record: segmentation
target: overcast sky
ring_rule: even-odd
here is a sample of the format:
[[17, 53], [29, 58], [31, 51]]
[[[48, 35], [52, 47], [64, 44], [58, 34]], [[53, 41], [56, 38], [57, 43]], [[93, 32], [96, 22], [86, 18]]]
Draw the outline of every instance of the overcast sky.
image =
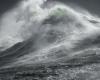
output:
[[65, 3], [66, 1], [66, 3], [70, 2], [76, 4], [77, 4], [82, 7], [88, 10], [93, 13], [95, 13], [99, 15], [100, 15], [100, 0], [57, 0]]
[[22, 0], [0, 0], [0, 15], [4, 13], [6, 11], [13, 7], [20, 1]]
[[[60, 1], [66, 3], [70, 2], [71, 3], [77, 4], [82, 7], [87, 9], [88, 10], [93, 13], [95, 13], [99, 15], [100, 15], [100, 0], [57, 0], [55, 1]], [[22, 0], [0, 0], [0, 15], [4, 13], [4, 12], [8, 10], [14, 6], [20, 1]], [[54, 0], [52, 0], [52, 1], [53, 1]]]

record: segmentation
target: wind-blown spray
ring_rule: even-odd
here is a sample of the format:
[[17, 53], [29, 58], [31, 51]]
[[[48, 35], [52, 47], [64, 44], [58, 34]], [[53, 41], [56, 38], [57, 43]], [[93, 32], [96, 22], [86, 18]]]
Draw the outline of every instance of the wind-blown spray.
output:
[[[81, 41], [92, 36], [93, 35], [98, 34], [99, 36], [100, 27], [99, 29], [100, 23], [100, 19], [95, 16], [84, 10], [83, 11], [83, 12], [76, 10], [73, 8], [67, 5], [60, 3], [56, 3], [49, 7], [44, 7], [46, 8], [41, 7], [48, 1], [42, 0], [24, 0], [26, 1], [22, 1], [17, 7], [6, 13], [5, 13], [3, 18], [2, 19], [1, 25], [0, 36], [3, 39], [0, 39], [0, 47], [2, 47], [1, 51], [4, 50], [5, 50], [19, 42], [23, 42], [24, 41], [28, 42], [29, 39], [35, 43], [31, 48], [31, 51], [28, 53], [22, 56], [15, 58], [9, 66], [8, 64], [6, 67], [11, 67], [16, 65], [19, 66], [25, 65], [28, 66], [28, 64], [33, 65], [31, 64], [42, 62], [47, 62], [52, 61], [59, 60], [59, 55], [64, 55], [60, 58], [67, 56], [67, 57], [72, 56], [79, 53], [80, 52], [74, 52], [73, 48], [77, 47], [77, 43], [81, 43], [79, 42]], [[36, 49], [37, 50], [33, 51], [32, 50], [34, 46]], [[52, 2], [48, 4], [48, 5], [52, 4]], [[60, 53], [58, 52], [61, 51]]]

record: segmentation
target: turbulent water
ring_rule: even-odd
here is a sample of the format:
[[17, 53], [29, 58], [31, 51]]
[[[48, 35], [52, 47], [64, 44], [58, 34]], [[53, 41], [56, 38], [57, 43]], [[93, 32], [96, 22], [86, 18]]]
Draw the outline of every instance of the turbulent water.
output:
[[[74, 66], [86, 66], [85, 65], [97, 63], [99, 62], [99, 55], [100, 55], [99, 51], [100, 41], [99, 43], [100, 37], [100, 18], [97, 16], [89, 12], [82, 8], [78, 8], [78, 6], [73, 6], [62, 3], [57, 1], [43, 0], [22, 0], [17, 6], [3, 14], [3, 15], [0, 20], [0, 67], [1, 73], [2, 75], [4, 70], [11, 69], [12, 73], [10, 74], [13, 74], [13, 68], [17, 69], [17, 68], [21, 67], [21, 71], [25, 68], [34, 67], [37, 65], [41, 65], [43, 64], [47, 66], [55, 66], [56, 64], [56, 68], [60, 67], [64, 68], [63, 66], [65, 65], [70, 66], [66, 70], [58, 72], [61, 76], [60, 72], [64, 72], [66, 78], [65, 79], [61, 78], [62, 77], [56, 79], [59, 80], [71, 80], [73, 79], [68, 79], [67, 74], [71, 73], [70, 74], [70, 77], [75, 75], [71, 74], [77, 72], [77, 70], [76, 69], [72, 70], [74, 72], [69, 71], [65, 71]], [[74, 79], [77, 80], [87, 80], [85, 79]], [[47, 79], [46, 77], [46, 80], [56, 80], [54, 79]], [[35, 71], [41, 71], [41, 68]], [[5, 79], [1, 78], [1, 80], [7, 80], [9, 79]], [[46, 74], [42, 73], [44, 74], [42, 75], [48, 75]], [[10, 76], [7, 73], [8, 77]], [[21, 79], [16, 79], [19, 80], [23, 80]], [[39, 80], [37, 79], [32, 79], [35, 80]], [[81, 71], [82, 69], [85, 72], [82, 67]], [[94, 79], [92, 80], [96, 80], [98, 79]], [[33, 74], [37, 76], [38, 75]], [[52, 75], [48, 74], [50, 75], [49, 77]], [[29, 80], [31, 79], [26, 79]], [[93, 79], [88, 79], [91, 80]]]

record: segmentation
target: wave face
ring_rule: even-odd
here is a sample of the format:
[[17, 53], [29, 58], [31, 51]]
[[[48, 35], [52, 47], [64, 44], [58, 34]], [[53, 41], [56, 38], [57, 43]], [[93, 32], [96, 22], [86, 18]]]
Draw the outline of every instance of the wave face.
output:
[[[71, 65], [83, 65], [91, 63], [98, 63], [99, 57], [99, 50], [100, 30], [100, 18], [97, 16], [90, 13], [84, 9], [83, 8], [73, 7], [62, 3], [57, 1], [39, 0], [23, 0], [14, 8], [4, 14], [1, 19], [0, 34], [0, 70], [5, 69], [17, 67], [33, 67], [38, 64], [45, 64], [49, 65], [60, 64], [66, 64], [67, 62]], [[84, 59], [81, 57], [85, 57]]]

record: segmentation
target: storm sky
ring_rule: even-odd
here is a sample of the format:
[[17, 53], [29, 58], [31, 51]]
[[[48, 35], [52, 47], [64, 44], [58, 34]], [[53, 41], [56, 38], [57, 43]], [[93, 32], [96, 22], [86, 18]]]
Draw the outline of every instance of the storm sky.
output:
[[1, 15], [5, 12], [12, 8], [17, 4], [18, 4], [19, 1], [22, 1], [20, 0], [0, 0], [0, 15]]
[[[86, 9], [93, 13], [94, 13], [100, 16], [100, 0], [47, 0], [50, 1], [58, 1], [69, 4], [70, 3], [77, 5]], [[8, 10], [14, 7], [14, 5], [15, 7], [17, 3], [18, 5], [18, 2], [22, 1], [20, 0], [0, 0], [0, 16], [2, 14]]]
[[90, 11], [99, 15], [100, 13], [100, 0], [57, 0], [65, 3], [71, 2], [69, 3], [77, 4], [82, 7]]

